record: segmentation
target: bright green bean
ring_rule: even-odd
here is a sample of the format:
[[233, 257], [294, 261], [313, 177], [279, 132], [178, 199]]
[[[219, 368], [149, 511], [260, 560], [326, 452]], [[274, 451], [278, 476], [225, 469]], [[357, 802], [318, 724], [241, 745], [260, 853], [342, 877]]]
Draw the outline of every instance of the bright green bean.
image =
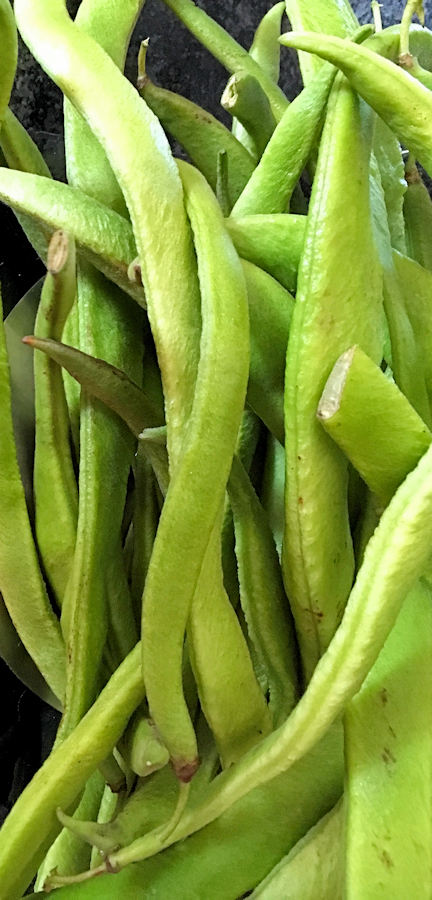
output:
[[279, 561], [273, 538], [265, 515], [246, 472], [238, 458], [234, 458], [228, 485], [229, 496], [233, 512], [241, 599], [250, 637], [265, 677], [269, 694], [269, 706], [275, 727], [283, 721], [291, 711], [297, 699], [297, 679], [296, 668], [297, 654], [293, 627], [288, 604], [284, 591]]
[[[288, 343], [285, 391], [285, 445], [286, 449], [285, 532], [282, 558], [285, 584], [295, 618], [305, 677], [309, 679], [320, 656], [330, 641], [340, 621], [353, 580], [354, 564], [347, 505], [347, 465], [344, 458], [327, 439], [316, 418], [316, 409], [327, 377], [340, 353], [356, 341], [379, 363], [382, 357], [382, 306], [381, 275], [372, 237], [369, 197], [369, 164], [371, 141], [371, 116], [362, 122], [359, 102], [342, 76], [338, 76], [333, 87], [320, 147], [317, 170], [312, 191], [304, 249], [300, 264], [297, 294]], [[344, 213], [348, 202], [356, 206], [356, 216], [347, 219]], [[356, 180], [350, 177], [354, 165]], [[341, 270], [340, 259], [346, 260]]]
[[244, 48], [235, 41], [226, 31], [191, 0], [163, 0], [166, 4], [181, 20], [188, 29], [229, 72], [233, 73], [242, 69], [257, 78], [269, 99], [275, 119], [279, 120], [289, 102], [282, 91], [275, 83], [273, 79]]
[[240, 70], [231, 76], [222, 95], [221, 104], [223, 108], [238, 120], [250, 137], [257, 158], [261, 157], [274, 131], [276, 124], [267, 95], [266, 95], [256, 77], [247, 72]]
[[261, 160], [233, 208], [232, 215], [237, 218], [255, 214], [282, 213], [287, 209], [295, 186], [307, 162], [323, 121], [325, 105], [334, 77], [334, 70], [328, 66], [325, 72], [320, 72], [314, 80], [298, 95], [285, 112], [268, 143]]
[[[34, 464], [35, 526], [37, 541], [44, 567], [58, 604], [62, 605], [71, 569], [76, 537], [78, 502], [77, 485], [70, 445], [69, 428], [69, 418], [61, 371], [45, 354], [36, 353], [34, 361], [36, 430]], [[55, 232], [50, 243], [47, 262], [48, 272], [42, 292], [34, 329], [41, 338], [60, 340], [66, 319], [74, 301], [76, 292], [75, 259], [74, 246], [63, 232]]]
[[404, 206], [404, 197], [406, 193], [406, 186], [403, 163], [400, 145], [388, 126], [377, 116], [375, 127], [373, 149], [380, 172], [382, 186], [384, 193], [391, 243], [393, 247], [401, 252], [406, 254], [406, 246], [403, 210]]
[[351, 45], [337, 37], [323, 35], [290, 33], [282, 36], [280, 40], [285, 46], [298, 48], [317, 55], [338, 66], [345, 74], [354, 88], [389, 126], [403, 144], [409, 147], [426, 170], [432, 173], [432, 93], [412, 76], [390, 61], [378, 55], [364, 45]]
[[65, 681], [65, 650], [58, 621], [51, 607], [40, 570], [33, 538], [17, 461], [13, 429], [9, 372], [3, 325], [0, 331], [1, 403], [2, 439], [0, 443], [0, 532], [2, 536], [0, 544], [0, 589], [9, 614], [21, 640], [54, 694], [62, 701], [64, 697]]
[[331, 372], [319, 404], [317, 415], [322, 425], [348, 457], [370, 489], [384, 505], [389, 501], [399, 485], [415, 466], [431, 444], [432, 434], [399, 389], [359, 347], [353, 347], [342, 355]]
[[405, 307], [413, 333], [416, 353], [412, 360], [412, 366], [417, 375], [418, 382], [424, 385], [426, 396], [426, 410], [422, 416], [428, 425], [432, 428], [432, 331], [430, 314], [432, 294], [432, 272], [394, 250], [393, 255], [394, 267], [404, 299]]
[[250, 215], [239, 219], [231, 217], [226, 220], [226, 226], [240, 256], [266, 271], [278, 281], [289, 291], [295, 291], [297, 282], [297, 273], [300, 259], [303, 248], [306, 228], [306, 217], [300, 215], [277, 214], [264, 216], [258, 215], [254, 216]]
[[271, 528], [276, 545], [279, 558], [281, 554], [284, 525], [284, 510], [285, 458], [284, 447], [270, 434], [267, 440], [266, 455], [260, 495], [261, 502], [266, 512], [267, 518]]
[[0, 145], [8, 166], [12, 169], [47, 177], [51, 177], [50, 171], [42, 155], [33, 140], [10, 109], [8, 108], [5, 114], [0, 133]]
[[143, 306], [144, 302], [142, 287], [130, 281], [127, 273], [130, 263], [136, 256], [136, 247], [131, 226], [127, 221], [104, 205], [73, 187], [36, 175], [0, 169], [0, 199], [12, 207], [15, 211], [32, 217], [40, 224], [45, 235], [44, 258], [46, 258], [48, 242], [53, 230], [62, 229], [75, 239], [78, 249], [111, 280], [132, 296]]

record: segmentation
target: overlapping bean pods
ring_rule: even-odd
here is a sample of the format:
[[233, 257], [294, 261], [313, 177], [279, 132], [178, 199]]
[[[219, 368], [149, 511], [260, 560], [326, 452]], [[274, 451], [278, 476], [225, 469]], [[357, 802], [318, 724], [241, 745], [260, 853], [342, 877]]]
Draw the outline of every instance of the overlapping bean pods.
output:
[[[61, 0], [0, 1], [0, 200], [10, 206], [47, 269], [35, 319], [25, 297], [21, 351], [33, 359], [34, 401], [16, 389], [17, 360], [8, 333], [22, 318], [14, 316], [0, 333], [0, 652], [31, 687], [61, 707], [62, 717], [53, 750], [12, 807], [0, 831], [0, 900], [20, 900], [36, 876], [34, 893], [55, 890], [62, 899], [149, 898], [388, 900], [431, 895], [432, 678], [430, 673], [432, 548], [432, 205], [420, 170], [432, 168], [432, 32], [411, 23], [423, 4], [408, 0], [401, 24], [382, 29], [378, 4], [373, 3], [373, 25], [360, 26], [348, 0], [287, 0], [267, 9], [247, 50], [208, 14], [206, 0], [156, 0], [165, 4], [230, 74], [220, 102], [233, 118], [229, 128], [190, 98], [154, 84], [148, 72], [159, 48], [141, 27], [142, 0], [82, 0], [75, 22]], [[9, 106], [17, 62], [17, 27], [29, 49], [64, 95], [66, 184], [53, 178], [40, 152]], [[298, 48], [303, 87], [291, 103], [278, 85], [283, 47]], [[123, 75], [127, 50], [137, 19], [137, 87]], [[286, 11], [293, 31], [281, 36]]]

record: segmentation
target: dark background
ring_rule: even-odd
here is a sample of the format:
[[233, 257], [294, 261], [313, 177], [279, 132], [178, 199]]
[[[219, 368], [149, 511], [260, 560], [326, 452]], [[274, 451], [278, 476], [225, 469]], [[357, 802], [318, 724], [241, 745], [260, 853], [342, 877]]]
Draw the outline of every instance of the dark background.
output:
[[[227, 80], [227, 73], [186, 30], [161, 0], [147, 0], [131, 44], [126, 71], [132, 82], [136, 77], [136, 58], [141, 40], [150, 36], [148, 70], [153, 80], [196, 101], [228, 123], [219, 105], [219, 100]], [[0, 728], [0, 763], [2, 771], [0, 782], [0, 820], [48, 752], [53, 738], [57, 720], [57, 715], [19, 683], [0, 660], [0, 682], [2, 686], [2, 718]], [[12, 108], [38, 145], [56, 178], [64, 179], [64, 155], [62, 145], [62, 99], [60, 91], [53, 85], [21, 44], [18, 70], [12, 98]], [[23, 235], [11, 211], [0, 204], [0, 274], [5, 312], [9, 311], [24, 293], [43, 274], [43, 267]], [[257, 24], [272, 4], [269, 0], [198, 0], [198, 4], [223, 25], [244, 47], [249, 47]], [[295, 53], [282, 48], [281, 84], [291, 100], [301, 87]], [[383, 0], [382, 15], [384, 26], [400, 20], [404, 5], [403, 0]], [[361, 23], [371, 22], [370, 0], [354, 0], [353, 7]], [[69, 11], [73, 16], [79, 7], [79, 0], [68, 0]], [[426, 23], [431, 25], [426, 3]], [[288, 24], [284, 18], [283, 30], [287, 30]]]

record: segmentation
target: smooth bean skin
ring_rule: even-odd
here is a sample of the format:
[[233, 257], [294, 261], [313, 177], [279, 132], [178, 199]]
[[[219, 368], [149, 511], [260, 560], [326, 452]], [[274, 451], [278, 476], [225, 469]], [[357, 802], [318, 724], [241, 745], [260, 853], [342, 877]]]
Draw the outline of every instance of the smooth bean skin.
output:
[[249, 216], [242, 218], [229, 217], [226, 221], [226, 227], [240, 256], [267, 272], [289, 291], [295, 291], [297, 283], [297, 273], [304, 242], [307, 221], [306, 216], [286, 214]]
[[431, 245], [432, 223], [432, 202], [427, 189], [414, 162], [407, 166], [405, 174], [407, 185], [403, 209], [405, 224], [407, 255], [427, 269], [432, 272], [432, 254]]
[[50, 171], [44, 159], [37, 146], [9, 107], [5, 113], [0, 132], [0, 145], [8, 166], [12, 169], [48, 177], [52, 177]]
[[317, 413], [320, 423], [341, 448], [373, 493], [377, 495], [382, 505], [388, 503], [398, 486], [415, 466], [431, 444], [432, 434], [401, 391], [358, 346], [347, 351], [340, 357], [330, 375], [320, 401]]
[[428, 172], [432, 174], [432, 93], [413, 77], [390, 61], [376, 54], [364, 45], [352, 45], [339, 38], [309, 33], [300, 34], [294, 33], [283, 35], [280, 39], [284, 45], [313, 53], [331, 62], [342, 70], [354, 88], [389, 126], [403, 144], [409, 148]]
[[[186, 810], [180, 823], [165, 842], [164, 846], [182, 839], [212, 821], [257, 786], [265, 783], [288, 769], [311, 749], [341, 713], [350, 699], [355, 695], [376, 659], [395, 621], [407, 594], [423, 571], [429, 557], [432, 535], [432, 449], [428, 449], [413, 472], [409, 474], [382, 515], [380, 522], [369, 542], [340, 626], [330, 646], [318, 664], [307, 689], [292, 713], [283, 725], [245, 755], [237, 765], [214, 779], [197, 803]], [[149, 835], [108, 858], [108, 864], [121, 866], [160, 852], [160, 839]]]
[[181, 20], [189, 30], [227, 70], [233, 73], [241, 69], [248, 72], [258, 80], [269, 99], [272, 108], [273, 114], [278, 122], [288, 104], [288, 101], [281, 89], [276, 85], [273, 79], [244, 48], [233, 39], [226, 31], [191, 0], [163, 0], [166, 4]]
[[401, 148], [397, 139], [381, 118], [377, 117], [375, 123], [373, 149], [379, 169], [386, 207], [390, 236], [392, 247], [402, 253], [406, 253], [405, 229], [404, 224], [404, 199], [407, 191]]
[[217, 161], [219, 152], [225, 149], [227, 156], [228, 194], [232, 205], [237, 200], [254, 169], [254, 159], [248, 151], [227, 128], [214, 117], [196, 104], [178, 94], [155, 85], [146, 75], [142, 74], [138, 82], [140, 94], [167, 130], [183, 147], [192, 161], [205, 176], [212, 188], [216, 189]]
[[283, 859], [251, 895], [252, 900], [300, 900], [315, 900], [319, 896], [321, 900], [342, 900], [343, 880], [342, 876], [343, 868], [343, 801], [341, 801], [315, 825], [308, 832], [292, 849], [288, 856]]
[[194, 900], [209, 896], [217, 900], [235, 900], [256, 886], [315, 822], [332, 807], [339, 798], [343, 787], [343, 753], [340, 725], [329, 730], [325, 736], [303, 760], [295, 764], [289, 773], [281, 775], [237, 802], [217, 820], [182, 843], [144, 862], [129, 866], [114, 876], [103, 875], [85, 883], [61, 888], [63, 900], [117, 900], [121, 894], [159, 900], [184, 900], [185, 896]]
[[307, 162], [319, 133], [322, 123], [326, 103], [335, 72], [328, 66], [325, 72], [321, 72], [295, 99], [285, 112], [269, 140], [261, 159], [232, 210], [232, 215], [237, 218], [258, 214], [284, 213], [287, 209], [294, 188]]
[[[426, 900], [430, 895], [430, 876], [432, 861], [432, 850], [430, 841], [432, 792], [431, 742], [429, 724], [432, 711], [432, 680], [428, 663], [432, 648], [432, 613], [430, 584], [421, 578], [408, 594], [393, 628], [360, 691], [348, 706], [344, 721], [346, 770], [345, 791], [345, 896], [350, 900], [374, 900], [378, 897], [391, 897], [400, 900], [412, 895]], [[415, 698], [415, 702], [407, 702], [407, 697]]]
[[[353, 579], [353, 554], [348, 520], [346, 462], [323, 433], [316, 418], [317, 405], [327, 377], [340, 353], [357, 341], [378, 363], [382, 354], [382, 284], [378, 261], [372, 239], [369, 199], [369, 160], [372, 134], [369, 114], [362, 122], [359, 101], [340, 75], [334, 83], [321, 142], [303, 253], [300, 264], [297, 291], [288, 344], [285, 389], [285, 445], [286, 451], [285, 532], [282, 556], [285, 585], [296, 623], [305, 680], [309, 680], [316, 663], [331, 639], [340, 621]], [[344, 213], [351, 193], [357, 216], [347, 219]], [[340, 259], [352, 260], [341, 273]], [[349, 173], [354, 163], [357, 176], [354, 182]]]

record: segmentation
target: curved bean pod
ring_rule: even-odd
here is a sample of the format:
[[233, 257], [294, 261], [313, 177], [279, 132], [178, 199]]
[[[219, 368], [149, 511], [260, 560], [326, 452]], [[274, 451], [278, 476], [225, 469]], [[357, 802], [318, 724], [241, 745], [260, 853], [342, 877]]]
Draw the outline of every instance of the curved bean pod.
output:
[[282, 213], [287, 209], [293, 190], [307, 162], [323, 121], [325, 105], [336, 72], [328, 66], [326, 72], [320, 72], [312, 82], [298, 95], [285, 112], [269, 140], [259, 163], [234, 206], [232, 216], [237, 218], [257, 214]]
[[9, 107], [5, 113], [0, 132], [0, 145], [8, 166], [12, 169], [51, 178], [51, 173], [44, 159], [37, 146]]
[[390, 61], [378, 55], [364, 45], [355, 45], [336, 37], [306, 33], [292, 33], [281, 36], [280, 40], [285, 46], [298, 48], [317, 55], [339, 67], [348, 78], [352, 86], [381, 117], [398, 137], [400, 141], [408, 147], [428, 172], [432, 174], [432, 92], [413, 77]]
[[[36, 57], [85, 118], [104, 147], [129, 208], [137, 242], [150, 320], [162, 373], [167, 413], [168, 441], [171, 463], [174, 467], [180, 454], [182, 431], [190, 414], [198, 360], [200, 327], [198, 288], [191, 236], [185, 215], [181, 183], [166, 138], [156, 118], [100, 47], [71, 21], [61, 0], [18, 0], [15, 12], [20, 31]], [[104, 103], [99, 102], [100, 82], [111, 84]], [[162, 234], [176, 236], [173, 240], [160, 241]], [[161, 194], [167, 198], [164, 204], [159, 203]], [[171, 299], [177, 296], [177, 302], [173, 305]]]
[[[343, 710], [346, 704], [357, 692], [376, 659], [395, 621], [407, 594], [421, 574], [429, 558], [432, 538], [432, 449], [429, 449], [395, 494], [367, 546], [364, 559], [346, 607], [342, 622], [329, 647], [317, 665], [307, 690], [286, 722], [247, 754], [236, 766], [216, 777], [197, 803], [186, 811], [181, 821], [164, 846], [180, 840], [211, 822], [256, 787], [265, 783], [291, 767], [311, 749]], [[155, 835], [148, 835], [128, 848], [108, 857], [108, 864], [119, 867], [160, 852], [160, 839]]]
[[188, 29], [212, 54], [226, 69], [232, 73], [242, 69], [256, 78], [267, 95], [269, 99], [275, 119], [278, 121], [287, 105], [288, 101], [281, 89], [276, 85], [273, 79], [240, 44], [235, 41], [222, 27], [201, 9], [191, 0], [163, 0], [166, 4], [181, 20]]

